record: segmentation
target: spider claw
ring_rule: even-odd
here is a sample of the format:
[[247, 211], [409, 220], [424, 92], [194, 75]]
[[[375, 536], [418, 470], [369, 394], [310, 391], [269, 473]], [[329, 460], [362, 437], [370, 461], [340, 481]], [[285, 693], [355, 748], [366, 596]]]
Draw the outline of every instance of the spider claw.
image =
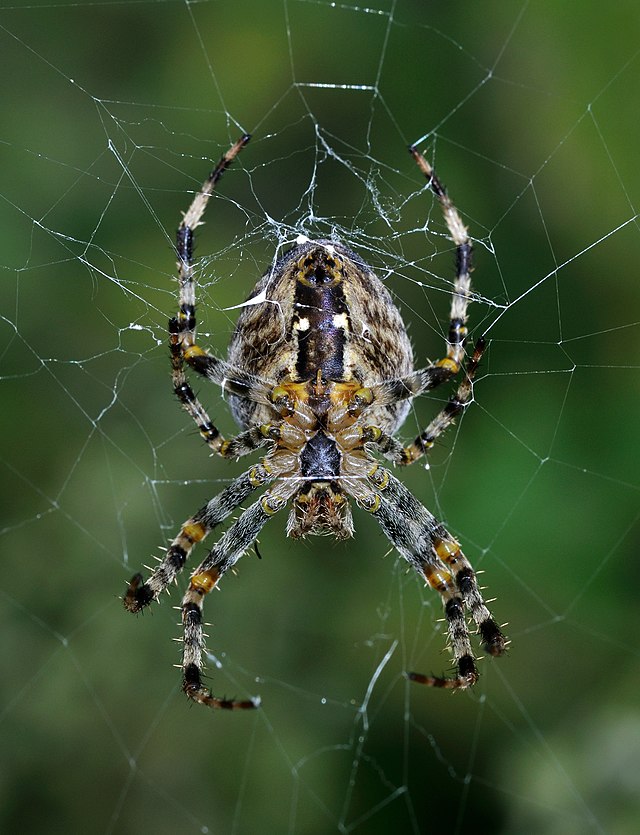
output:
[[137, 573], [132, 578], [123, 600], [124, 607], [129, 611], [133, 613], [137, 613], [154, 600], [154, 593], [147, 584], [143, 582], [143, 574]]
[[477, 681], [477, 673], [472, 672], [454, 677], [441, 676], [441, 677], [413, 672], [405, 672], [404, 676], [410, 681], [434, 688], [455, 690], [460, 689], [466, 689], [474, 685]]

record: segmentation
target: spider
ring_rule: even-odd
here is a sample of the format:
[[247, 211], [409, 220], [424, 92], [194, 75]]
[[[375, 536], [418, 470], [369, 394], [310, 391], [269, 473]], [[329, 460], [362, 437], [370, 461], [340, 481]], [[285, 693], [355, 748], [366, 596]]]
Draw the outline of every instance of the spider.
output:
[[[254, 542], [269, 519], [290, 505], [286, 531], [291, 538], [328, 533], [342, 540], [354, 535], [350, 498], [375, 518], [394, 547], [442, 598], [455, 669], [451, 677], [407, 673], [408, 679], [433, 687], [459, 689], [475, 685], [478, 675], [465, 612], [469, 612], [486, 651], [494, 657], [505, 653], [507, 640], [486, 606], [472, 568], [455, 538], [375, 456], [385, 458], [396, 465], [408, 465], [423, 457], [471, 401], [473, 380], [486, 343], [480, 338], [465, 364], [466, 319], [469, 300], [472, 244], [462, 220], [433, 169], [414, 145], [408, 149], [440, 204], [457, 256], [445, 358], [414, 371], [412, 349], [401, 315], [384, 285], [359, 256], [337, 241], [301, 238], [259, 279], [239, 317], [225, 361], [211, 355], [196, 343], [196, 286], [193, 253], [194, 236], [219, 179], [250, 139], [246, 133], [224, 154], [191, 203], [177, 231], [178, 313], [168, 321], [173, 390], [211, 451], [225, 458], [238, 458], [266, 446], [267, 454], [214, 497], [184, 523], [159, 564], [144, 583], [141, 573], [131, 579], [124, 600], [125, 609], [135, 614], [154, 601], [177, 577], [194, 547], [260, 488], [269, 488], [239, 515], [192, 574], [182, 601], [182, 687], [188, 698], [213, 708], [242, 709], [258, 707], [259, 700], [236, 701], [216, 696], [203, 684], [203, 600]], [[409, 446], [393, 437], [407, 416], [412, 398], [456, 377], [462, 371], [461, 383], [443, 408]], [[226, 390], [233, 416], [243, 430], [233, 438], [224, 439], [195, 394], [186, 376], [186, 367]]]

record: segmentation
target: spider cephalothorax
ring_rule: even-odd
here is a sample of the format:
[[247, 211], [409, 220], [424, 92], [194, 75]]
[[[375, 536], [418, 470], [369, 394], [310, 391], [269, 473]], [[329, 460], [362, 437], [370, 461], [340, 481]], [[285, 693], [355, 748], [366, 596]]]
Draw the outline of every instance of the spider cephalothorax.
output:
[[[123, 603], [135, 613], [158, 597], [182, 569], [193, 547], [258, 489], [270, 486], [227, 530], [193, 574], [183, 600], [183, 688], [190, 697], [209, 706], [233, 709], [255, 707], [258, 701], [231, 701], [214, 696], [202, 683], [203, 599], [254, 542], [269, 518], [290, 504], [286, 534], [294, 538], [326, 533], [343, 540], [354, 535], [350, 498], [373, 515], [398, 551], [442, 597], [457, 674], [449, 678], [410, 673], [410, 679], [436, 687], [463, 688], [473, 685], [478, 677], [465, 614], [474, 621], [486, 650], [492, 655], [503, 654], [507, 642], [483, 601], [473, 570], [455, 539], [379, 460], [381, 456], [400, 466], [410, 464], [425, 454], [471, 400], [473, 379], [485, 345], [480, 339], [464, 368], [467, 305], [469, 301], [471, 242], [459, 215], [427, 161], [413, 147], [410, 151], [439, 201], [458, 256], [445, 358], [416, 372], [404, 322], [388, 291], [370, 268], [354, 253], [336, 241], [301, 238], [261, 278], [243, 308], [230, 343], [227, 362], [215, 358], [196, 344], [193, 238], [218, 179], [250, 138], [246, 134], [224, 155], [194, 199], [178, 230], [179, 311], [169, 324], [174, 392], [196, 423], [203, 439], [214, 452], [234, 459], [266, 446], [267, 454], [184, 523], [159, 566], [144, 583], [140, 574], [133, 577]], [[445, 406], [411, 445], [405, 446], [393, 436], [405, 420], [412, 398], [456, 376], [463, 368], [463, 379]], [[193, 392], [185, 374], [185, 366], [225, 388], [233, 414], [243, 431], [233, 439], [224, 440]]]

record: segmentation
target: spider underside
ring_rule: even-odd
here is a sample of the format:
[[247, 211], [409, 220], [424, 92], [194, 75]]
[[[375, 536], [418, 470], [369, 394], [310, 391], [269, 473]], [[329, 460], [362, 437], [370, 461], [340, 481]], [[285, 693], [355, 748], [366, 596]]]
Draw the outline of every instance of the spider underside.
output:
[[[123, 600], [127, 611], [138, 612], [151, 603], [177, 578], [194, 546], [261, 488], [267, 488], [231, 525], [192, 574], [181, 607], [184, 632], [182, 656], [183, 690], [191, 699], [214, 708], [241, 709], [257, 707], [259, 700], [235, 701], [217, 697], [203, 684], [203, 599], [256, 540], [264, 524], [288, 505], [287, 535], [296, 538], [314, 534], [330, 534], [341, 540], [354, 535], [349, 498], [375, 517], [394, 547], [442, 597], [455, 670], [450, 678], [408, 673], [410, 679], [430, 686], [457, 689], [474, 685], [478, 677], [466, 616], [474, 621], [486, 652], [496, 657], [505, 651], [507, 641], [485, 604], [474, 572], [454, 537], [375, 456], [382, 457], [396, 465], [408, 465], [421, 458], [470, 403], [474, 376], [485, 347], [480, 339], [465, 364], [466, 317], [469, 300], [472, 245], [460, 216], [428, 162], [413, 146], [410, 151], [442, 208], [449, 234], [456, 248], [456, 264], [445, 358], [416, 371], [413, 367], [413, 353], [402, 318], [386, 288], [360, 257], [336, 241], [299, 239], [262, 277], [248, 298], [258, 302], [243, 307], [224, 362], [196, 345], [194, 235], [219, 178], [251, 138], [245, 134], [221, 158], [186, 212], [177, 233], [179, 295], [177, 315], [168, 321], [173, 389], [211, 451], [225, 458], [238, 458], [265, 447], [265, 457], [233, 481], [186, 521], [147, 581], [136, 573]], [[393, 436], [405, 420], [412, 398], [456, 377], [462, 370], [462, 380], [444, 407], [413, 442], [406, 447]], [[198, 399], [186, 377], [186, 367], [225, 388], [234, 417], [243, 431], [227, 441], [222, 437]]]

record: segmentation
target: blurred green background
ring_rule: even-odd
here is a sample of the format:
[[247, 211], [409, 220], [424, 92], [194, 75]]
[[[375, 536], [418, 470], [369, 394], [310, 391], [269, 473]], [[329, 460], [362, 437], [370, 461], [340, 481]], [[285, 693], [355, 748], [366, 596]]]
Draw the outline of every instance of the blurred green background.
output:
[[[640, 13], [633, 2], [432, 2], [377, 0], [364, 6], [291, 0], [40, 4], [0, 9], [3, 71], [0, 326], [2, 419], [2, 622], [0, 827], [4, 832], [213, 833], [453, 832], [532, 833], [636, 832], [640, 786], [638, 603], [639, 235], [635, 208], [639, 201]], [[291, 543], [278, 519], [261, 536], [261, 562], [250, 552], [208, 606], [213, 689], [230, 696], [260, 693], [264, 707], [254, 714], [217, 715], [188, 705], [178, 688], [177, 591], [137, 620], [125, 614], [119, 599], [126, 581], [239, 466], [211, 459], [170, 393], [164, 327], [175, 306], [173, 235], [182, 212], [210, 166], [243, 129], [255, 138], [225, 177], [199, 237], [202, 338], [223, 354], [240, 304], [277, 249], [300, 233], [346, 238], [383, 276], [402, 308], [420, 361], [441, 354], [453, 260], [438, 210], [404, 148], [420, 139], [477, 240], [471, 327], [492, 339], [471, 410], [433, 453], [430, 470], [417, 465], [402, 477], [462, 541], [513, 641], [508, 658], [481, 662], [481, 681], [471, 694], [434, 692], [406, 684], [403, 669], [445, 670], [440, 601], [403, 568], [370, 518], [357, 513], [355, 541]], [[411, 439], [446, 396], [417, 401], [402, 434]], [[201, 397], [227, 433], [234, 428], [217, 389], [201, 386]]]

